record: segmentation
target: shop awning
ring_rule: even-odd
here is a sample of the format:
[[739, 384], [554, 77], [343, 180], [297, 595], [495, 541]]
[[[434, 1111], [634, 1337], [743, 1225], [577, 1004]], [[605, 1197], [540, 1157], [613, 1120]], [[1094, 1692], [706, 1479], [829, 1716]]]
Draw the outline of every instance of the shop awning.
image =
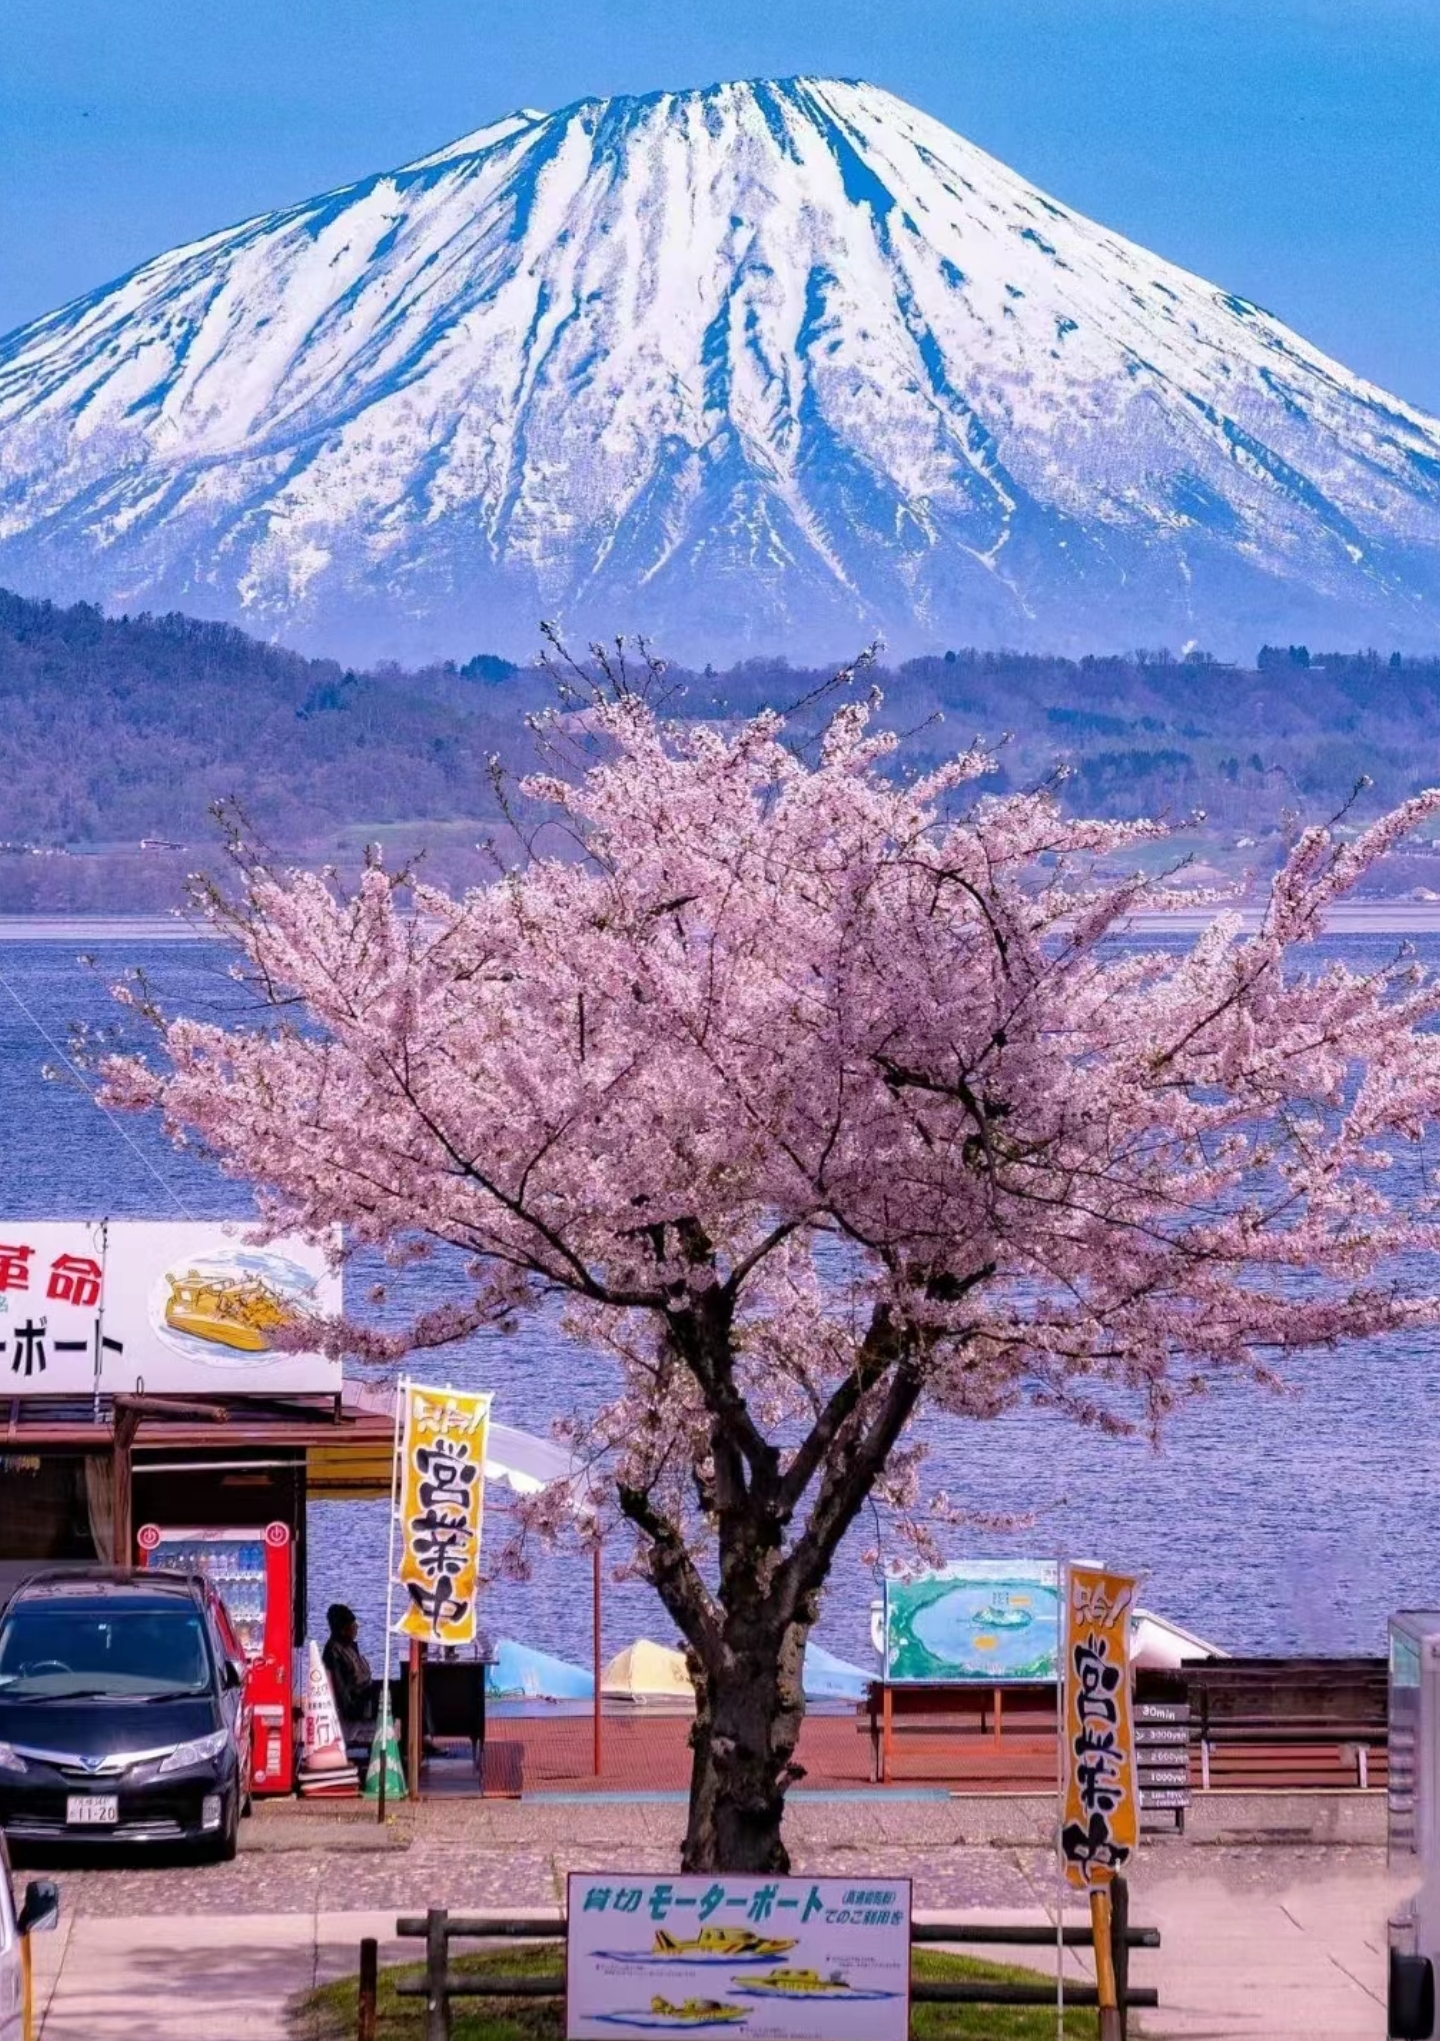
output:
[[[127, 1399], [143, 1408], [130, 1441], [139, 1473], [178, 1465], [203, 1466], [209, 1461], [268, 1453], [304, 1461], [309, 1497], [321, 1500], [372, 1500], [388, 1498], [392, 1484], [396, 1384], [346, 1379], [341, 1398], [218, 1398], [205, 1400], [153, 1397]], [[115, 1399], [50, 1398], [10, 1399], [8, 1417], [0, 1395], [0, 1456], [55, 1452], [109, 1457], [116, 1450]], [[556, 1482], [570, 1482], [581, 1505], [593, 1490], [589, 1472], [556, 1442], [504, 1424], [491, 1423], [485, 1472], [487, 1480], [528, 1496]]]

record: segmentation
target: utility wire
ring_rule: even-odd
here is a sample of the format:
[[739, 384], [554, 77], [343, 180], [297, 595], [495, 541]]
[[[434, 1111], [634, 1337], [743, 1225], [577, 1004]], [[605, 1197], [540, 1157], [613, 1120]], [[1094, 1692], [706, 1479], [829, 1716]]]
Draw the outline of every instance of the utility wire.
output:
[[162, 1175], [129, 1130], [92, 1090], [83, 1073], [53, 1038], [6, 977], [0, 972], [0, 984], [49, 1048], [69, 1072], [83, 1093], [133, 1151], [145, 1168], [188, 1220], [196, 1217], [179, 1193]]

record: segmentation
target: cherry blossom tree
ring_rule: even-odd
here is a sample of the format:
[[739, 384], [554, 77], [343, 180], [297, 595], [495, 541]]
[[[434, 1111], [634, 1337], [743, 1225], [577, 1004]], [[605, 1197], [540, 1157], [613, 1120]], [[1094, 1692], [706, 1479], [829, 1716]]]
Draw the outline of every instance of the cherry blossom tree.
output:
[[1440, 1101], [1440, 989], [1403, 956], [1370, 971], [1303, 959], [1328, 905], [1440, 801], [1425, 793], [1352, 842], [1320, 828], [1301, 835], [1248, 933], [1235, 913], [1168, 947], [1121, 942], [1131, 916], [1178, 903], [1163, 881], [1111, 876], [1164, 829], [1067, 817], [1052, 790], [977, 797], [978, 751], [910, 780], [868, 706], [842, 706], [809, 750], [772, 714], [736, 730], [672, 723], [625, 688], [566, 724], [582, 750], [523, 788], [557, 827], [491, 883], [458, 899], [371, 860], [353, 891], [328, 873], [278, 872], [240, 845], [241, 899], [204, 898], [271, 1007], [245, 1029], [164, 1018], [161, 1057], [116, 1059], [106, 1073], [112, 1102], [161, 1110], [170, 1128], [255, 1184], [265, 1225], [319, 1233], [340, 1221], [351, 1244], [450, 1243], [467, 1256], [469, 1298], [411, 1329], [415, 1343], [455, 1336], [563, 1297], [574, 1329], [614, 1359], [614, 1394], [577, 1443], [608, 1475], [642, 1567], [687, 1643], [698, 1696], [685, 1868], [778, 1873], [787, 1863], [780, 1825], [803, 1713], [801, 1662], [836, 1549], [874, 1492], [920, 1522], [946, 1505], [926, 1492], [917, 1412], [992, 1418], [1028, 1398], [1100, 1427], [1151, 1426], [1220, 1370], [1265, 1377], [1285, 1352], [1433, 1321], [1438, 1300], [1395, 1279], [1396, 1257], [1438, 1240], [1400, 1148], [1421, 1142]]

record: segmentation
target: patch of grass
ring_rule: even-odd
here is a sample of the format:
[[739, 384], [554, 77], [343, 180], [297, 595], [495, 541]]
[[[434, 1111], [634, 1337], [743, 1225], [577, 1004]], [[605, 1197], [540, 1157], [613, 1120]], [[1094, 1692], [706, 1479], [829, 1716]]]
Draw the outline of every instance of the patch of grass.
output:
[[[1054, 2041], [1054, 2008], [924, 2005], [912, 2008], [911, 2041], [1028, 2041]], [[454, 2002], [454, 2041], [564, 2041], [563, 2000], [487, 1999]], [[352, 2041], [356, 2033], [358, 1981], [353, 1977], [308, 1993], [295, 2010], [294, 2031], [300, 2041]], [[381, 1970], [377, 2041], [419, 2041], [423, 2034], [423, 2001], [396, 1995], [397, 1980], [418, 1981], [424, 1973], [421, 1965]], [[1040, 1973], [922, 1949], [913, 1956], [913, 1976], [928, 1982], [969, 1980], [1038, 1981]], [[561, 1963], [558, 1948], [521, 1947], [499, 1953], [455, 1958], [452, 1967], [460, 1973], [501, 1977], [531, 1977], [557, 1973]], [[1096, 2041], [1097, 2019], [1092, 2011], [1066, 2010], [1066, 2034], [1073, 2041]]]

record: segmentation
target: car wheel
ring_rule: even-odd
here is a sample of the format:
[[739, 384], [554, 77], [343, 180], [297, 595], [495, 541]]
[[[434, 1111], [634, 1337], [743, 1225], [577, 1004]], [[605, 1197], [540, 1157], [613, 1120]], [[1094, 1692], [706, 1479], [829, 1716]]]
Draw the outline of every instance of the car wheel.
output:
[[219, 1835], [208, 1842], [203, 1850], [204, 1861], [218, 1863], [229, 1863], [237, 1856], [240, 1794], [238, 1787], [227, 1799]]

